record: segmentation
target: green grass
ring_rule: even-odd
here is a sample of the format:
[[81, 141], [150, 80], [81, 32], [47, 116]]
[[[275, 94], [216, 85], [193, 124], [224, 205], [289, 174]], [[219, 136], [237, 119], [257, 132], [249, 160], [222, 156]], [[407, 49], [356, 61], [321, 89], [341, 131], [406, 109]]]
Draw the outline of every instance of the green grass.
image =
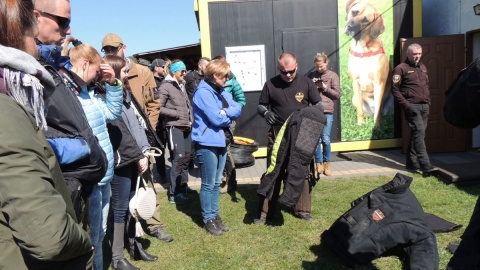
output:
[[[293, 217], [288, 209], [279, 207], [276, 224], [267, 225], [253, 225], [252, 223], [258, 200], [256, 194], [257, 185], [240, 185], [237, 194], [238, 201], [234, 202], [229, 194], [221, 195], [220, 209], [222, 218], [230, 231], [218, 237], [207, 234], [202, 228], [198, 195], [192, 196], [193, 202], [189, 205], [176, 205], [168, 204], [165, 192], [159, 193], [162, 221], [166, 226], [166, 230], [174, 236], [174, 242], [164, 243], [145, 236], [144, 246], [149, 253], [159, 256], [158, 261], [152, 263], [134, 262], [134, 264], [142, 269], [329, 269], [348, 269], [328, 248], [320, 244], [320, 234], [331, 226], [334, 221], [349, 208], [350, 202], [377, 187], [391, 180], [390, 176], [372, 176], [374, 177], [323, 179], [315, 186], [312, 197], [314, 222], [306, 222]], [[453, 185], [447, 185], [433, 177], [424, 178], [419, 175], [412, 175], [415, 179], [410, 187], [420, 201], [426, 212], [435, 214], [454, 223], [467, 225], [480, 190], [480, 186], [470, 186], [462, 190]], [[454, 232], [437, 234], [438, 247], [441, 260], [439, 268], [444, 270], [451, 256], [446, 248], [451, 241], [459, 241], [464, 229]], [[402, 261], [397, 257], [385, 257], [374, 260], [372, 265], [364, 266], [355, 269], [402, 269]]]

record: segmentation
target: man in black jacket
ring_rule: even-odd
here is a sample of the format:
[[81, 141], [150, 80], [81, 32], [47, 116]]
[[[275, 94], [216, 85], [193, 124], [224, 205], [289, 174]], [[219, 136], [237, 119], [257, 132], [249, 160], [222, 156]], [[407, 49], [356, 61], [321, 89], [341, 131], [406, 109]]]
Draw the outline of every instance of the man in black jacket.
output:
[[198, 62], [198, 69], [189, 72], [185, 77], [186, 84], [185, 85], [186, 90], [190, 103], [192, 103], [193, 95], [197, 87], [200, 82], [204, 77], [204, 70], [210, 61], [210, 58], [205, 57], [201, 57]]
[[[158, 90], [163, 81], [165, 77], [165, 62], [162, 58], [158, 58], [153, 60], [150, 67], [152, 71], [155, 80], [156, 86], [155, 92], [158, 99]], [[164, 182], [166, 178], [166, 172], [165, 165], [166, 167], [165, 158], [165, 152], [164, 150], [160, 156], [155, 157], [156, 168], [159, 175]], [[159, 119], [156, 129], [157, 136], [165, 146], [167, 141], [166, 129], [164, 121]]]
[[[272, 151], [275, 139], [283, 123], [293, 112], [311, 105], [321, 104], [321, 98], [316, 86], [312, 81], [303, 75], [297, 74], [298, 65], [295, 56], [290, 53], [283, 53], [278, 59], [278, 69], [280, 74], [272, 78], [265, 83], [260, 96], [257, 110], [259, 115], [265, 118], [266, 121], [271, 127], [268, 133], [267, 158], [267, 166], [270, 166]], [[264, 224], [267, 217], [273, 217], [282, 182], [287, 175], [283, 172], [276, 182], [270, 201], [267, 196], [260, 195], [258, 217], [254, 222], [258, 224]], [[294, 214], [301, 219], [309, 221], [313, 219], [311, 215], [311, 191], [307, 182], [304, 186], [302, 194], [294, 210]]]
[[[41, 55], [50, 55], [49, 59], [42, 58], [41, 62], [54, 78], [56, 85], [56, 89], [53, 94], [45, 103], [47, 110], [46, 117], [48, 129], [45, 133], [46, 137], [51, 139], [62, 138], [83, 138], [87, 143], [90, 149], [90, 156], [66, 165], [61, 163], [61, 169], [70, 193], [80, 223], [86, 218], [83, 214], [84, 201], [90, 193], [94, 184], [100, 181], [105, 175], [107, 167], [107, 159], [87, 121], [84, 111], [77, 97], [79, 91], [71, 91], [64, 82], [75, 75], [64, 69], [66, 76], [60, 74], [54, 69], [59, 68], [58, 63], [52, 59], [60, 59], [61, 47], [55, 45], [61, 44], [66, 35], [71, 34], [70, 25], [62, 22], [70, 22], [70, 3], [66, 0], [34, 0], [35, 12], [37, 18], [39, 33], [37, 40], [43, 50], [50, 50], [51, 53]], [[53, 14], [65, 19], [63, 21], [53, 18], [47, 14]], [[48, 63], [56, 64], [55, 68]]]
[[411, 130], [411, 136], [406, 157], [406, 168], [410, 170], [420, 170], [427, 174], [438, 169], [431, 165], [424, 141], [426, 128], [428, 123], [429, 108], [431, 103], [428, 82], [428, 76], [426, 67], [420, 62], [422, 55], [422, 47], [415, 43], [408, 46], [407, 51], [407, 58], [404, 63], [399, 64], [393, 71], [392, 84], [392, 92], [396, 101], [404, 111], [406, 119]]

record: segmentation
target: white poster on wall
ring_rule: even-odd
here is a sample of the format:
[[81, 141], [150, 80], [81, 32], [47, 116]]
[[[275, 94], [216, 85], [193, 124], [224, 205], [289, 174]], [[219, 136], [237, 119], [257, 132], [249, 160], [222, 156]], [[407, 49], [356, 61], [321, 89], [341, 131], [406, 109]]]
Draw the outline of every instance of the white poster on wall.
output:
[[261, 91], [266, 80], [265, 59], [265, 45], [254, 45], [252, 46], [247, 46], [225, 47], [227, 61], [230, 65], [231, 69], [237, 80], [240, 84], [244, 92], [249, 91]]

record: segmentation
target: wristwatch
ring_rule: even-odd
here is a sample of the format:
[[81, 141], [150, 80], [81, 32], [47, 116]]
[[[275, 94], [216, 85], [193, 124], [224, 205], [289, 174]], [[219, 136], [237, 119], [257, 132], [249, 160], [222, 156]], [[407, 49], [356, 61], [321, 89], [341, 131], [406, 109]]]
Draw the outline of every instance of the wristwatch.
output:
[[116, 78], [114, 83], [112, 84], [111, 85], [108, 81], [107, 83], [112, 86], [122, 86], [122, 82], [120, 80]]

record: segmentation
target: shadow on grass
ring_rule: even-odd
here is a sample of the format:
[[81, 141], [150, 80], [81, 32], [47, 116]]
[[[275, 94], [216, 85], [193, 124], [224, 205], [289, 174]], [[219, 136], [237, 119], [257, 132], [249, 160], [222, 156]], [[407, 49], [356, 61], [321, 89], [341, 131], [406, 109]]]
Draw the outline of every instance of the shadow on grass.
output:
[[[238, 192], [245, 202], [245, 215], [243, 221], [244, 224], [253, 224], [254, 220], [258, 217], [259, 208], [259, 198], [257, 192], [258, 184], [245, 184], [243, 185], [239, 185], [237, 193]], [[266, 225], [271, 226], [282, 226], [284, 223], [284, 219], [283, 212], [291, 213], [291, 209], [278, 203], [275, 212], [275, 218], [267, 218]]]
[[183, 213], [191, 218], [191, 220], [201, 228], [203, 228], [203, 217], [202, 219], [200, 200], [199, 192], [194, 193], [186, 194], [191, 200], [191, 202], [186, 204], [176, 204], [175, 206], [177, 210]]
[[314, 245], [309, 248], [311, 252], [316, 255], [317, 259], [313, 262], [307, 261], [302, 261], [302, 269], [310, 270], [325, 269], [354, 269], [375, 270], [380, 269], [376, 267], [370, 263], [366, 265], [359, 266], [355, 266], [354, 268], [350, 267], [339, 259], [336, 254], [331, 251], [325, 244], [320, 244], [318, 245]]

